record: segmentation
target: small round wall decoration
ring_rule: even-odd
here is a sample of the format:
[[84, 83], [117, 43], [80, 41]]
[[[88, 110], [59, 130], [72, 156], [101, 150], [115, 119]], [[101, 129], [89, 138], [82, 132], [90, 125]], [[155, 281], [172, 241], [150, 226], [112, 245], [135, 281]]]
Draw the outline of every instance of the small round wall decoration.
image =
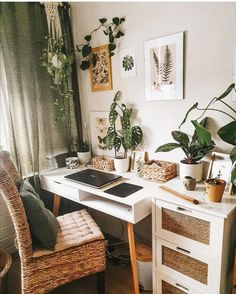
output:
[[129, 77], [136, 76], [136, 67], [135, 54], [135, 50], [133, 49], [125, 49], [120, 52], [120, 63], [121, 77]]

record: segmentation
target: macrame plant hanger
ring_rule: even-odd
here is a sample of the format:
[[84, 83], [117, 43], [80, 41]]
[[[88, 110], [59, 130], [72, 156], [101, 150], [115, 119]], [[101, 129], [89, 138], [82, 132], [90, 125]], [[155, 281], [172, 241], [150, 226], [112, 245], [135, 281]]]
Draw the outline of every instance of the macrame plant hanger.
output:
[[60, 2], [46, 2], [44, 3], [47, 19], [48, 27], [49, 35], [51, 35], [53, 39], [58, 39], [62, 36], [60, 21], [59, 17], [58, 6], [62, 6], [62, 3]]

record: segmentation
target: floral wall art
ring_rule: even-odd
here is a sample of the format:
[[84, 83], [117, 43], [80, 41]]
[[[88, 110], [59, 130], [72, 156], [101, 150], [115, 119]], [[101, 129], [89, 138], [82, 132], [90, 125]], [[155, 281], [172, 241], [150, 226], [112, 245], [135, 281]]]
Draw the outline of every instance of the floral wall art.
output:
[[112, 88], [112, 83], [111, 66], [109, 50], [107, 45], [103, 45], [98, 47], [92, 48], [91, 58], [90, 63], [91, 63], [90, 70], [91, 89], [94, 91], [111, 90]]
[[133, 49], [124, 49], [126, 50], [122, 50], [120, 54], [120, 61], [121, 77], [129, 77], [136, 76], [136, 65], [135, 54], [135, 50]]
[[145, 94], [146, 100], [164, 100], [183, 99], [183, 32], [175, 34], [166, 36], [151, 40], [145, 42]]

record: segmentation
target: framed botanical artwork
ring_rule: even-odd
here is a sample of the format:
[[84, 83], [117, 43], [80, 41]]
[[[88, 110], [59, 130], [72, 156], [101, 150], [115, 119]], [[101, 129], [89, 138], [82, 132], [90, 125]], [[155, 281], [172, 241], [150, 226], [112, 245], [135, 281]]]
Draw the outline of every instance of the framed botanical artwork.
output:
[[216, 152], [212, 152], [211, 159], [207, 176], [207, 178], [220, 178], [226, 181], [225, 193], [230, 194], [231, 194], [232, 190], [231, 177], [231, 173], [232, 163], [229, 154], [220, 153]]
[[136, 65], [135, 54], [135, 50], [133, 49], [125, 49], [120, 52], [120, 61], [121, 77], [126, 78], [124, 77], [129, 77], [136, 76]]
[[111, 90], [112, 88], [112, 81], [111, 66], [111, 62], [108, 47], [107, 45], [103, 45], [98, 47], [92, 48], [92, 50], [90, 60], [91, 63], [90, 68], [90, 73], [91, 87], [92, 91], [96, 91]]
[[89, 118], [90, 122], [90, 136], [92, 151], [94, 155], [114, 156], [114, 151], [112, 150], [107, 149], [105, 142], [105, 138], [107, 133], [108, 127], [110, 126], [109, 121], [109, 112], [90, 112]]
[[147, 101], [170, 100], [183, 99], [183, 42], [184, 32], [174, 34], [170, 35], [151, 40], [145, 42], [144, 46], [145, 56], [145, 98]]
[[140, 162], [145, 163], [147, 160], [147, 152], [145, 151], [133, 151], [131, 155], [131, 169], [129, 170], [134, 171], [138, 170], [137, 169], [137, 163]]

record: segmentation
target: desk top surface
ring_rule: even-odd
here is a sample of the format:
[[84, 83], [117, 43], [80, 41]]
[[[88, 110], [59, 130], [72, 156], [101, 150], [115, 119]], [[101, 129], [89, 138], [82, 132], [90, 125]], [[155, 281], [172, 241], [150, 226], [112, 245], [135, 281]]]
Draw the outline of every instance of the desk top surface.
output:
[[[143, 180], [131, 172], [121, 173], [122, 180], [102, 188], [98, 189], [81, 184], [65, 179], [64, 176], [78, 171], [84, 169], [84, 167], [79, 167], [79, 168], [71, 170], [63, 168], [47, 172], [41, 174], [41, 177], [46, 177], [46, 178], [77, 189], [83, 191], [123, 204], [133, 206], [144, 199], [153, 197], [157, 199], [199, 211], [221, 217], [226, 218], [236, 209], [236, 196], [232, 196], [224, 195], [221, 203], [215, 203], [208, 200], [204, 187], [204, 182], [198, 183], [194, 191], [187, 191], [178, 177], [171, 180], [166, 183], [155, 183]], [[141, 186], [144, 188], [124, 198], [122, 198], [103, 192], [106, 190], [121, 183], [121, 182], [125, 182]], [[191, 202], [181, 199], [170, 193], [159, 189], [159, 185], [164, 185], [170, 187], [170, 188], [200, 201], [199, 205], [192, 204]], [[119, 174], [113, 171], [112, 173]]]

